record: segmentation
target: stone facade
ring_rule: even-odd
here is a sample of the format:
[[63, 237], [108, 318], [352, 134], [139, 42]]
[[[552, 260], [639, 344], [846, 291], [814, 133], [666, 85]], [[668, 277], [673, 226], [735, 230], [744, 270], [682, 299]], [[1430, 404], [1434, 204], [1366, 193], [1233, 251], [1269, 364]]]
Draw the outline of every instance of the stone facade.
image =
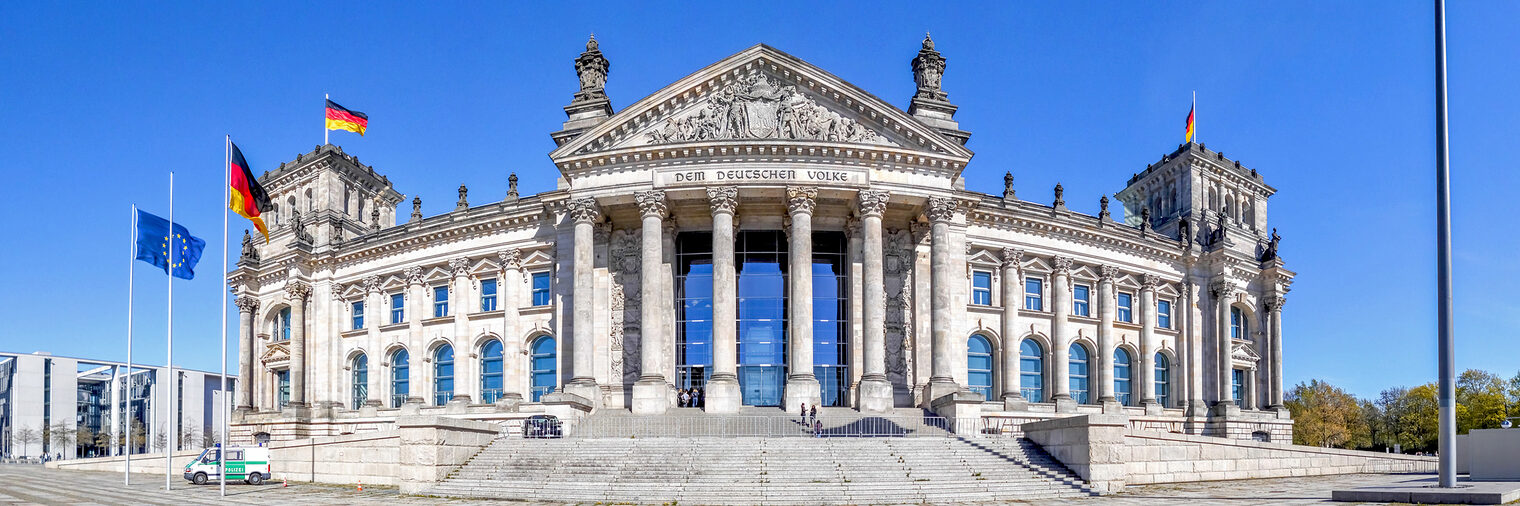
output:
[[[593, 39], [574, 65], [581, 80], [549, 157], [560, 173], [556, 190], [519, 197], [514, 176], [499, 202], [477, 190], [473, 207], [461, 187], [455, 211], [425, 218], [415, 197], [411, 221], [398, 223], [396, 206], [405, 200], [389, 180], [334, 145], [320, 146], [260, 178], [276, 202], [270, 245], [248, 244], [231, 280], [241, 312], [243, 376], [238, 405], [246, 423], [297, 423], [330, 434], [349, 419], [391, 420], [408, 410], [484, 420], [496, 414], [617, 409], [655, 415], [677, 405], [677, 387], [703, 387], [706, 411], [729, 414], [760, 397], [773, 406], [842, 405], [873, 412], [918, 406], [994, 418], [1041, 419], [1089, 413], [1132, 414], [1176, 432], [1280, 440], [1291, 436], [1291, 421], [1282, 406], [1281, 312], [1292, 276], [1276, 253], [1279, 238], [1268, 226], [1266, 201], [1274, 192], [1259, 173], [1197, 143], [1180, 146], [1132, 178], [1115, 196], [1124, 209], [1116, 221], [1105, 197], [1098, 217], [1068, 210], [1060, 185], [1051, 204], [1018, 199], [1010, 173], [1000, 196], [968, 191], [962, 173], [973, 156], [942, 85], [947, 61], [927, 37], [912, 65], [916, 91], [905, 111], [785, 52], [761, 45], [739, 52], [615, 112], [604, 90], [611, 63]], [[786, 275], [784, 324], [766, 328], [785, 339], [774, 363], [761, 367], [747, 353], [751, 315], [739, 245], [751, 232], [777, 232], [775, 265]], [[764, 367], [777, 368], [774, 397], [755, 387]], [[837, 270], [817, 273], [817, 261], [838, 255]], [[706, 270], [692, 270], [686, 255], [696, 249]], [[674, 280], [703, 279], [700, 291]], [[710, 317], [683, 316], [699, 305]]]

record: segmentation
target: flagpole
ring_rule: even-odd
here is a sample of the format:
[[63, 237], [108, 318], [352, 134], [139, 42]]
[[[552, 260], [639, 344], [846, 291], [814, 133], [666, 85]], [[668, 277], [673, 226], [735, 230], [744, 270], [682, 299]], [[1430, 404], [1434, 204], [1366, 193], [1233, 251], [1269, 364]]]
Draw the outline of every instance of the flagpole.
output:
[[[325, 123], [326, 107], [324, 102], [324, 145], [328, 144], [329, 142], [330, 129], [327, 128]], [[324, 94], [324, 101], [331, 99], [329, 94]]]
[[128, 303], [127, 320], [127, 354], [126, 365], [127, 373], [125, 381], [125, 397], [124, 401], [127, 408], [123, 426], [124, 441], [124, 485], [130, 485], [131, 437], [130, 425], [131, 419], [132, 372], [133, 300], [133, 285], [137, 236], [136, 226], [137, 218], [137, 209], [135, 203], [131, 205], [130, 237]]
[[1193, 112], [1193, 142], [1197, 143], [1199, 139], [1197, 129], [1197, 122], [1196, 99], [1196, 90], [1193, 90], [1192, 95], [1192, 106], [1191, 108]]
[[1456, 467], [1455, 374], [1454, 353], [1450, 211], [1446, 51], [1446, 40], [1444, 0], [1437, 0], [1435, 4], [1437, 81], [1437, 160], [1437, 186], [1438, 327], [1438, 487], [1451, 488], [1456, 486]]
[[[227, 258], [228, 232], [228, 219], [225, 208], [220, 213], [223, 218], [222, 267], [223, 281], [221, 288], [221, 373], [220, 392], [223, 402], [222, 410], [223, 420], [219, 428], [221, 436], [218, 464], [218, 473], [220, 477], [220, 495], [226, 497], [226, 474], [225, 470], [228, 430], [230, 422], [229, 395], [227, 391], [226, 365], [227, 351], [227, 331], [228, 265]], [[230, 135], [226, 135], [224, 145], [224, 188], [223, 206], [230, 202]]]
[[174, 175], [171, 170], [169, 187], [168, 250], [168, 292], [167, 348], [166, 367], [168, 382], [164, 387], [168, 394], [168, 401], [165, 406], [167, 431], [165, 450], [165, 491], [172, 489], [172, 454], [177, 445], [175, 410], [177, 385], [172, 358], [173, 300], [173, 273], [177, 248], [175, 242], [173, 199], [173, 183]]

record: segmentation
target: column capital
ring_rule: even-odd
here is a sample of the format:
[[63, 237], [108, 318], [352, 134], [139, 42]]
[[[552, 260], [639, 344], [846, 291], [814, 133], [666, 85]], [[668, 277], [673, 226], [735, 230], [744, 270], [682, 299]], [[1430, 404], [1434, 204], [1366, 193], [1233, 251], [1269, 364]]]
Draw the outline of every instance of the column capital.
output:
[[1161, 277], [1151, 274], [1145, 274], [1142, 278], [1142, 290], [1154, 291], [1161, 283]]
[[235, 304], [241, 313], [256, 313], [260, 305], [259, 300], [255, 297], [244, 295], [246, 296], [240, 296], [234, 299]]
[[419, 266], [408, 267], [404, 272], [404, 274], [408, 281], [408, 285], [420, 285], [423, 281], [423, 269]]
[[1073, 258], [1062, 256], [1057, 256], [1052, 258], [1051, 264], [1053, 269], [1053, 274], [1065, 275], [1069, 274], [1070, 270], [1074, 263]]
[[790, 186], [786, 188], [788, 201], [788, 214], [806, 214], [810, 215], [814, 212], [818, 190], [816, 187], [804, 187]]
[[1021, 262], [1024, 254], [1023, 250], [1010, 247], [1006, 247], [1001, 250], [1003, 262], [1002, 265], [1005, 268], [1012, 268], [1017, 269], [1021, 267]]
[[926, 206], [925, 214], [932, 223], [945, 222], [953, 220], [960, 210], [958, 203], [954, 198], [946, 197], [929, 197]]
[[366, 293], [377, 293], [380, 291], [381, 279], [378, 275], [372, 275], [364, 278], [363, 283]]
[[570, 199], [566, 204], [566, 209], [573, 220], [577, 223], [591, 223], [599, 220], [601, 216], [601, 212], [595, 198], [591, 197]]
[[311, 293], [311, 286], [304, 281], [294, 280], [286, 283], [284, 288], [288, 299], [296, 301], [304, 301], [307, 296]]
[[1117, 267], [1110, 265], [1101, 265], [1099, 269], [1100, 283], [1112, 283], [1115, 277], [1119, 276], [1119, 270]]
[[1280, 296], [1267, 297], [1264, 304], [1268, 312], [1276, 312], [1281, 310], [1286, 301], [1284, 297]]
[[344, 288], [343, 284], [336, 282], [330, 282], [328, 284], [330, 291], [330, 295], [333, 300], [340, 300], [343, 292]]
[[861, 190], [858, 194], [858, 208], [861, 218], [874, 216], [882, 217], [891, 194], [887, 191], [881, 190]]
[[640, 211], [642, 218], [656, 217], [662, 219], [668, 214], [668, 209], [665, 192], [661, 190], [652, 190], [648, 191], [641, 191], [635, 192], [635, 199]]
[[521, 270], [521, 254], [520, 249], [514, 249], [498, 252], [498, 257], [503, 270]]
[[468, 271], [470, 260], [466, 257], [458, 257], [450, 260], [448, 264], [451, 271], [454, 277], [463, 277], [468, 275]]
[[1219, 280], [1214, 282], [1210, 286], [1210, 292], [1218, 299], [1225, 299], [1233, 295], [1236, 289], [1232, 284], [1224, 280]]
[[713, 186], [706, 189], [710, 204], [711, 212], [714, 216], [721, 213], [734, 214], [737, 206], [737, 198], [738, 188], [734, 186]]

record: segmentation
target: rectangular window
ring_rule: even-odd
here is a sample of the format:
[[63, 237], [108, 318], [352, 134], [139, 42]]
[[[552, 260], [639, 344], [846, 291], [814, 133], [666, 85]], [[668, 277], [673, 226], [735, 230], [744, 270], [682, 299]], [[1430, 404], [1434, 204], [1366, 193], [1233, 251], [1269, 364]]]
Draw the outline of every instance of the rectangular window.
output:
[[1090, 316], [1089, 307], [1089, 294], [1090, 290], [1088, 286], [1084, 285], [1075, 285], [1073, 291], [1073, 297], [1072, 314], [1075, 316], [1081, 316], [1085, 317]]
[[1024, 309], [1036, 311], [1043, 311], [1043, 307], [1042, 296], [1043, 292], [1041, 279], [1031, 277], [1026, 279], [1025, 286], [1025, 298]]
[[290, 379], [288, 370], [282, 370], [277, 372], [277, 406], [282, 409], [289, 403], [290, 395]]
[[352, 303], [352, 329], [356, 330], [364, 328], [364, 303], [360, 301]]
[[1161, 300], [1157, 302], [1157, 317], [1156, 326], [1167, 329], [1172, 328], [1171, 321], [1171, 301], [1165, 300]]
[[989, 306], [992, 304], [991, 288], [992, 286], [992, 277], [990, 272], [982, 271], [974, 271], [972, 277], [972, 304], [976, 305]]
[[1244, 371], [1239, 369], [1232, 369], [1232, 379], [1231, 394], [1237, 406], [1244, 409], [1244, 400], [1242, 396], [1243, 381]]
[[1132, 300], [1133, 298], [1131, 294], [1120, 292], [1117, 297], [1117, 320], [1126, 323], [1133, 323], [1132, 312]]
[[497, 307], [497, 287], [495, 279], [487, 279], [481, 281], [481, 311], [495, 311]]
[[391, 294], [391, 316], [390, 323], [394, 324], [404, 322], [404, 295], [400, 293]]
[[434, 317], [443, 317], [448, 315], [448, 286], [435, 286], [433, 290], [434, 308]]
[[550, 279], [549, 272], [537, 272], [532, 274], [532, 289], [531, 293], [533, 306], [542, 306], [549, 305], [550, 301]]

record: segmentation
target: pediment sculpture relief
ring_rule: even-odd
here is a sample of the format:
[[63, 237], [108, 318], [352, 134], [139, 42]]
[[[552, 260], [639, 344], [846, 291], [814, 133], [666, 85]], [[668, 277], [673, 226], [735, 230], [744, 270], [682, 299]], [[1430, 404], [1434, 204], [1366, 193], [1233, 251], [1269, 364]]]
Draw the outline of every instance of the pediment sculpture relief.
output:
[[891, 145], [886, 138], [855, 120], [843, 116], [820, 105], [791, 85], [780, 85], [762, 73], [756, 72], [709, 95], [695, 113], [667, 120], [648, 135], [650, 144], [713, 140], [754, 139], [782, 139], [815, 140]]

